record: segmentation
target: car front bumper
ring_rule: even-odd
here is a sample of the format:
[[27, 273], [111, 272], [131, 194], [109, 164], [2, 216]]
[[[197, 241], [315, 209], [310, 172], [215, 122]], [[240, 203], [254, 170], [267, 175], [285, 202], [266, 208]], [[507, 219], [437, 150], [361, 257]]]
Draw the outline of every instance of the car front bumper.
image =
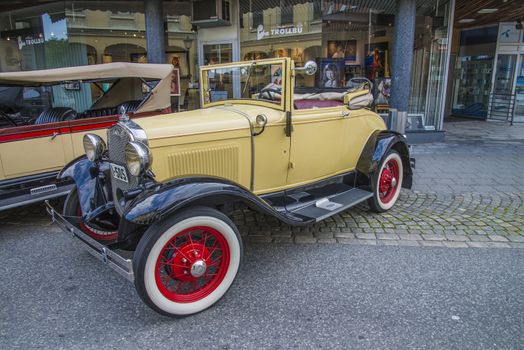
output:
[[90, 253], [105, 264], [128, 280], [134, 283], [134, 275], [132, 263], [132, 259], [128, 259], [122, 256], [90, 237], [74, 225], [61, 215], [52, 207], [48, 201], [45, 201], [46, 209], [52, 219], [52, 221], [65, 231], [71, 234], [82, 242], [83, 242], [89, 253]]

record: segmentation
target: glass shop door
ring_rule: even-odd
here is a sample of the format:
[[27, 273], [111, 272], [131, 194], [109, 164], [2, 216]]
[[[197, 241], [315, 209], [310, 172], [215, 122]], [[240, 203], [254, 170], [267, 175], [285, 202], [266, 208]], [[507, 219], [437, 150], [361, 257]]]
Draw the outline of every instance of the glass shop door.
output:
[[517, 63], [519, 56], [516, 54], [498, 54], [497, 56], [494, 75], [492, 92], [490, 98], [488, 112], [488, 119], [509, 121], [514, 101], [514, 91]]
[[517, 74], [515, 80], [515, 86], [514, 90], [515, 96], [515, 101], [514, 122], [524, 122], [524, 54], [519, 55], [519, 60], [517, 68]]
[[455, 73], [455, 81], [454, 85], [452, 114], [455, 116], [483, 119], [487, 117], [493, 72], [494, 56], [483, 55], [477, 56], [466, 56], [458, 57]]
[[518, 58], [516, 54], [499, 54], [497, 57], [497, 61], [493, 89], [493, 93], [498, 94], [511, 94], [513, 87], [516, 66]]

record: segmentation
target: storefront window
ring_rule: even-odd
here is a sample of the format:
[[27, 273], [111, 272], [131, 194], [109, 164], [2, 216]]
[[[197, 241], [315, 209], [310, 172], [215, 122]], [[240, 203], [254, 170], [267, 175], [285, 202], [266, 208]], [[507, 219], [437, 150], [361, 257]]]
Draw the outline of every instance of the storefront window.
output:
[[145, 36], [145, 22], [143, 1], [128, 1], [124, 9], [119, 2], [112, 1], [100, 2], [78, 1], [68, 1], [66, 5], [66, 11], [68, 30], [70, 34], [70, 43], [78, 44], [83, 48], [83, 52], [78, 55], [83, 64], [95, 64], [117, 62], [134, 62], [143, 63], [147, 62], [147, 48]]
[[[24, 8], [19, 10], [0, 13], [0, 51], [7, 53], [0, 58], [0, 71], [13, 71], [42, 69], [119, 62], [147, 63], [147, 50], [144, 1], [126, 1], [124, 6], [122, 1], [61, 1], [55, 3]], [[175, 109], [186, 108], [188, 102], [185, 97], [193, 77], [198, 76], [196, 69], [196, 33], [192, 30], [191, 17], [191, 2], [187, 0], [174, 3], [164, 2], [164, 18], [166, 30], [166, 63], [173, 64], [177, 88], [173, 92]], [[97, 94], [93, 89], [82, 89], [83, 100], [90, 101], [90, 94]]]
[[206, 45], [208, 44], [203, 45], [204, 65], [216, 64], [223, 63], [228, 63], [232, 62], [232, 43], [225, 43], [223, 44], [214, 44]]
[[417, 11], [417, 24], [414, 56], [413, 75], [410, 109], [407, 124], [407, 130], [419, 131], [434, 130], [439, 127], [443, 114], [446, 76], [448, 71], [448, 60], [450, 41], [449, 32], [451, 5], [450, 1], [436, 3], [437, 7], [422, 8]]
[[[396, 5], [394, 0], [377, 2], [369, 0], [354, 1], [350, 0], [317, 0], [288, 2], [283, 0], [275, 0], [259, 3], [246, 0], [240, 0], [240, 15], [244, 24], [240, 34], [241, 58], [248, 59], [283, 57], [291, 57], [299, 67], [309, 60], [315, 60], [320, 68], [316, 76], [296, 75], [296, 88], [349, 89], [355, 82], [365, 78], [373, 82], [374, 110], [383, 115], [388, 114], [392, 73], [391, 62]], [[417, 17], [416, 40], [414, 44], [413, 83], [408, 120], [408, 131], [423, 131], [434, 130], [439, 127], [443, 112], [442, 108], [449, 51], [448, 37], [451, 7], [449, 1], [430, 1], [422, 6], [417, 6]]]
[[491, 26], [465, 30], [460, 32], [459, 50], [455, 65], [453, 76], [449, 78], [453, 80], [452, 110], [452, 114], [461, 117], [468, 117], [484, 119], [487, 117], [491, 84], [496, 47], [498, 28], [497, 26]]
[[63, 3], [59, 5], [52, 5], [15, 11], [0, 13], [0, 51], [5, 53], [0, 60], [0, 71], [8, 71], [31, 70], [57, 67], [69, 64], [71, 52], [76, 49], [68, 47], [69, 35]]

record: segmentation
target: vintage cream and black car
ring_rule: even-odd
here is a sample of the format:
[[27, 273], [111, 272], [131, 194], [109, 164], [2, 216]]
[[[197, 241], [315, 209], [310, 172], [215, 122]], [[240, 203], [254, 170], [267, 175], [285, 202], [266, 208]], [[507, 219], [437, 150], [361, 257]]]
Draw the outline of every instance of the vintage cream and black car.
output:
[[72, 186], [72, 181], [56, 181], [58, 172], [69, 162], [84, 153], [83, 136], [90, 132], [105, 138], [107, 128], [118, 121], [118, 108], [123, 107], [134, 117], [170, 112], [170, 89], [172, 65], [148, 65], [128, 63], [112, 63], [108, 64], [32, 71], [0, 73], [0, 210], [3, 210], [67, 194]]
[[[158, 312], [169, 315], [188, 315], [204, 310], [219, 300], [230, 287], [237, 274], [242, 254], [242, 244], [239, 232], [228, 215], [243, 205], [292, 225], [306, 225], [315, 223], [367, 200], [373, 210], [381, 212], [390, 209], [397, 200], [401, 187], [410, 187], [412, 176], [408, 146], [403, 135], [388, 131], [381, 117], [366, 108], [372, 99], [368, 82], [348, 90], [295, 88], [295, 80], [308, 81], [317, 68], [313, 61], [298, 69], [289, 58], [282, 58], [202, 67], [201, 72], [201, 101], [203, 109], [187, 112], [130, 120], [123, 116], [120, 122], [108, 130], [107, 144], [97, 135], [85, 135], [84, 142], [86, 155], [65, 167], [59, 175], [60, 179], [74, 179], [77, 188], [67, 198], [62, 215], [48, 205], [48, 210], [58, 224], [82, 240], [93, 254], [134, 283], [139, 294], [146, 304]], [[125, 258], [126, 250], [134, 251], [131, 258]]]

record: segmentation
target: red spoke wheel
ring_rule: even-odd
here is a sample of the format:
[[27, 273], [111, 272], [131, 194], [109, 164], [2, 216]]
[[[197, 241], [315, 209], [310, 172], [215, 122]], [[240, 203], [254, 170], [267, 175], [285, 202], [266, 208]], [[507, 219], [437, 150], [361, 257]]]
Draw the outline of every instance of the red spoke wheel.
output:
[[399, 196], [402, 185], [403, 177], [403, 167], [401, 158], [398, 152], [390, 150], [381, 162], [379, 166], [377, 174], [374, 178], [373, 189], [374, 193], [373, 197], [368, 200], [371, 209], [377, 212], [383, 212], [389, 210], [396, 202]]
[[[114, 230], [105, 230], [94, 227], [85, 223], [81, 222], [78, 227], [85, 233], [92, 238], [98, 241], [107, 243], [108, 242], [116, 240], [118, 235], [118, 231]], [[74, 188], [69, 194], [65, 202], [63, 214], [66, 216], [73, 216], [82, 217], [82, 211], [80, 205], [76, 188]]]
[[204, 226], [195, 226], [178, 233], [168, 241], [162, 250], [157, 260], [155, 271], [156, 283], [163, 295], [172, 301], [184, 303], [195, 302], [207, 296], [215, 290], [223, 280], [229, 264], [229, 247], [227, 241], [222, 234], [213, 228]]
[[171, 316], [182, 316], [196, 313], [209, 307], [218, 301], [227, 291], [235, 279], [240, 263], [242, 251], [240, 236], [234, 224], [223, 214], [211, 208], [194, 208], [182, 212], [161, 222], [156, 223], [149, 228], [141, 239], [134, 254], [133, 263], [137, 291], [143, 300], [156, 311]]

